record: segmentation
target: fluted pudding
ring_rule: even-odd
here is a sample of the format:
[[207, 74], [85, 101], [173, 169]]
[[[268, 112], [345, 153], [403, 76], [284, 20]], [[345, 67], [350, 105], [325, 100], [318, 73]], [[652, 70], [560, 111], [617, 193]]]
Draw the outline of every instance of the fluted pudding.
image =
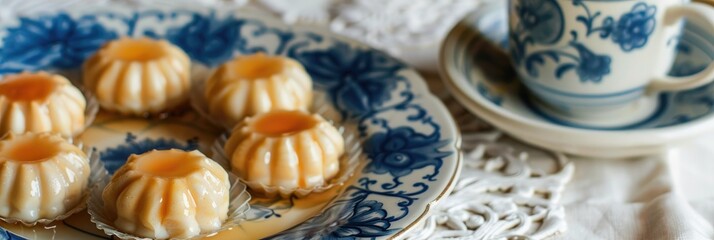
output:
[[184, 51], [164, 40], [155, 40], [147, 38], [124, 38], [110, 42], [105, 45], [84, 63], [84, 81], [86, 86], [95, 93], [102, 108], [109, 110], [132, 115], [157, 114], [174, 109], [188, 100], [188, 93], [190, 86], [190, 59]]
[[231, 159], [232, 171], [239, 175], [255, 191], [261, 192], [260, 186], [277, 187], [281, 188], [280, 194], [285, 196], [291, 194], [298, 189], [312, 188], [325, 185], [331, 179], [336, 176], [340, 169], [339, 159], [344, 152], [344, 140], [336, 128], [319, 115], [300, 111], [290, 111], [278, 110], [247, 118], [236, 126], [224, 147], [225, 152]]
[[87, 188], [87, 184], [90, 174], [90, 168], [86, 154], [77, 147], [56, 134], [46, 133], [27, 133], [19, 135], [11, 134], [4, 139], [0, 141], [0, 217], [17, 219], [27, 222], [34, 222], [41, 219], [53, 219], [67, 212], [79, 204]]
[[205, 97], [207, 101], [209, 114], [224, 125], [232, 127], [245, 117], [274, 110], [291, 110], [306, 109], [310, 106], [312, 97], [312, 80], [300, 63], [289, 58], [274, 56], [268, 56], [261, 53], [251, 55], [241, 56], [220, 66], [207, 80], [205, 91]]
[[172, 238], [186, 238], [196, 236], [203, 233], [209, 233], [219, 229], [228, 216], [229, 194], [230, 183], [227, 172], [218, 164], [198, 151], [185, 152], [181, 150], [174, 149], [170, 150], [155, 150], [139, 155], [131, 155], [126, 164], [115, 173], [110, 182], [103, 191], [102, 198], [108, 215], [113, 222], [116, 228], [140, 237], [161, 239]]
[[55, 132], [67, 137], [77, 135], [85, 129], [85, 116], [86, 100], [80, 90], [75, 87], [65, 77], [42, 72], [33, 73], [25, 72], [20, 74], [8, 75], [0, 80], [0, 136], [10, 132], [14, 133], [35, 132]]

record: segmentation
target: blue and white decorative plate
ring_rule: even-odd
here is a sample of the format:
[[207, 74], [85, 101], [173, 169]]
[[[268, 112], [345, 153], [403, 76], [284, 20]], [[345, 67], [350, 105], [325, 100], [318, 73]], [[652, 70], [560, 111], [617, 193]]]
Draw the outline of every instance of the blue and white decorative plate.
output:
[[[515, 137], [535, 145], [557, 151], [581, 155], [615, 158], [657, 153], [672, 144], [680, 143], [697, 135], [714, 129], [714, 83], [695, 89], [658, 95], [659, 101], [652, 112], [643, 120], [615, 128], [595, 129], [565, 121], [539, 109], [519, 81], [504, 50], [508, 45], [507, 7], [505, 1], [498, 1], [485, 6], [466, 18], [453, 29], [447, 37], [442, 46], [440, 58], [442, 73], [447, 85], [458, 100], [476, 114]], [[677, 59], [670, 74], [676, 76], [687, 76], [701, 71], [714, 60], [714, 33], [706, 31], [694, 24], [688, 22], [679, 43]]]
[[[324, 192], [303, 198], [281, 199], [254, 199], [248, 220], [239, 227], [218, 234], [215, 239], [249, 239], [264, 238], [291, 239], [319, 237], [352, 239], [356, 238], [381, 239], [396, 237], [406, 232], [428, 213], [429, 208], [448, 193], [460, 169], [460, 137], [453, 120], [444, 105], [430, 93], [421, 77], [406, 65], [383, 53], [324, 31], [307, 28], [292, 28], [254, 12], [204, 8], [199, 6], [138, 10], [110, 1], [110, 8], [91, 7], [91, 2], [67, 7], [71, 10], [21, 16], [0, 23], [0, 75], [26, 70], [53, 70], [70, 73], [81, 65], [83, 61], [105, 42], [122, 36], [164, 38], [184, 49], [196, 63], [214, 67], [238, 54], [261, 52], [289, 56], [301, 62], [312, 76], [316, 88], [325, 93], [339, 114], [357, 125], [367, 158], [349, 183]], [[160, 120], [151, 120], [100, 113], [93, 125], [81, 137], [83, 141], [96, 147], [110, 170], [116, 170], [131, 153], [140, 153], [154, 148], [208, 149], [219, 132], [190, 111], [182, 115]], [[90, 223], [86, 212], [65, 220], [54, 228], [29, 228], [0, 222], [0, 239], [49, 238], [74, 239], [109, 239]]]

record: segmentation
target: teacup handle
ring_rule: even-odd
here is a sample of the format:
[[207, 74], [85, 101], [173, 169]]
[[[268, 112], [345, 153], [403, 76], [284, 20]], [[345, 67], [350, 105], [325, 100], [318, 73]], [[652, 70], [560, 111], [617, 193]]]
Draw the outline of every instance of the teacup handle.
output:
[[[699, 26], [706, 27], [709, 32], [714, 32], [714, 7], [701, 3], [690, 3], [668, 8], [664, 19], [665, 25], [670, 26], [679, 23], [679, 20], [686, 17], [688, 21], [693, 22]], [[650, 93], [664, 91], [684, 90], [701, 86], [714, 81], [714, 61], [709, 66], [699, 73], [690, 76], [680, 77], [676, 77], [668, 76], [657, 78], [650, 84], [648, 89]]]

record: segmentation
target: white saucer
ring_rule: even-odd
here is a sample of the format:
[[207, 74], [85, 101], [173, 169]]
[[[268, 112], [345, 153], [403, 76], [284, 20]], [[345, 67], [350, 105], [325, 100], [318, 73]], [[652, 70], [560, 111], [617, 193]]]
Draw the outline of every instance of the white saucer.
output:
[[[504, 50], [507, 44], [507, 15], [505, 1], [499, 1], [484, 7], [464, 19], [449, 33], [442, 46], [440, 60], [443, 78], [454, 97], [475, 114], [518, 139], [548, 149], [572, 154], [605, 158], [622, 158], [657, 153], [674, 144], [679, 144], [698, 135], [714, 130], [714, 84], [691, 90], [661, 94], [657, 99], [657, 103], [644, 113], [644, 117], [632, 117], [637, 121], [600, 128], [587, 127], [555, 116], [537, 105], [520, 84]], [[679, 54], [672, 71], [673, 75], [690, 75], [707, 66], [714, 58], [714, 33], [706, 32], [696, 25], [688, 24], [683, 34], [679, 49]]]

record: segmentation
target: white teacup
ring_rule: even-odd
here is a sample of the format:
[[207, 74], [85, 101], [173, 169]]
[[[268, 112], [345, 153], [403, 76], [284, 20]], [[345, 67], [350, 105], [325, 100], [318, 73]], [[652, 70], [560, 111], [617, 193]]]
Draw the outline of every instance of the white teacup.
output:
[[632, 111], [633, 107], [658, 92], [688, 89], [706, 84], [714, 80], [714, 64], [710, 64], [706, 69], [685, 77], [673, 77], [667, 75], [673, 63], [684, 19], [714, 29], [714, 8], [700, 3], [691, 3], [687, 0], [510, 0], [509, 12], [510, 20], [510, 44], [511, 58], [523, 82], [538, 99], [559, 113], [576, 118], [606, 117], [621, 111]]

